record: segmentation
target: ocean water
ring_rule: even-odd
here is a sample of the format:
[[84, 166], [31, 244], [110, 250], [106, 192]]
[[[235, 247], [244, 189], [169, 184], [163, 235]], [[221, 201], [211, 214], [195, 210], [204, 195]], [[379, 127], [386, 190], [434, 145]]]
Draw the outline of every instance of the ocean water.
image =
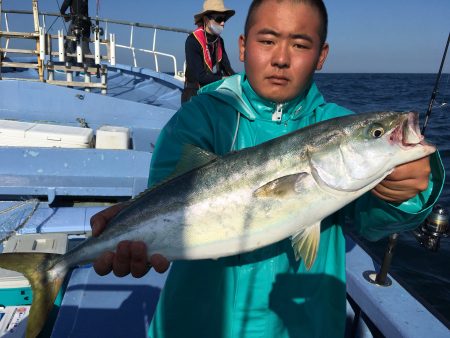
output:
[[[415, 111], [420, 113], [421, 128], [436, 80], [436, 74], [333, 74], [317, 73], [315, 79], [319, 88], [328, 102], [334, 102], [350, 109], [358, 113], [372, 111]], [[400, 283], [416, 296], [439, 317], [448, 325], [450, 321], [450, 237], [441, 240], [440, 249], [436, 252], [432, 252], [422, 247], [411, 233], [405, 232], [400, 234], [394, 253], [392, 264], [390, 271]], [[446, 172], [446, 178], [444, 190], [438, 202], [450, 212], [450, 81], [450, 73], [442, 74], [439, 90], [425, 134], [428, 141], [436, 145], [442, 158]], [[376, 261], [381, 262], [388, 243], [387, 238], [374, 243], [366, 241], [362, 242]]]

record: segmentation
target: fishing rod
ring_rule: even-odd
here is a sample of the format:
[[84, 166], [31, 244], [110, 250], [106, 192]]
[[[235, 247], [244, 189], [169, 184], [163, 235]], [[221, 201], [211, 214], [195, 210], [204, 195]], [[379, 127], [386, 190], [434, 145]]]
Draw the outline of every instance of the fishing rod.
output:
[[440, 79], [442, 72], [443, 66], [445, 62], [446, 56], [448, 49], [450, 41], [450, 33], [449, 33], [446, 45], [437, 76], [435, 84], [426, 114], [424, 124], [421, 132], [423, 136], [424, 134], [425, 136], [425, 130], [427, 126], [429, 118], [431, 114], [432, 110], [438, 90]]

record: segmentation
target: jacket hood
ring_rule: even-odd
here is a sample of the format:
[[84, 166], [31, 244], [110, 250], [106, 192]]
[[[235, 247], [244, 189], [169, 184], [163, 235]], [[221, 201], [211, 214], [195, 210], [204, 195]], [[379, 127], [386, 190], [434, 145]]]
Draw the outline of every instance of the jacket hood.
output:
[[299, 119], [305, 112], [312, 115], [314, 111], [318, 106], [325, 104], [325, 100], [318, 90], [314, 82], [307, 88], [303, 94], [292, 100], [284, 103], [278, 104], [260, 97], [253, 89], [247, 79], [244, 72], [235, 75], [205, 86], [200, 89], [199, 93], [211, 96], [232, 106], [243, 115], [250, 120], [260, 119], [271, 120], [273, 115], [277, 108], [281, 108], [284, 114], [290, 114], [292, 119]]

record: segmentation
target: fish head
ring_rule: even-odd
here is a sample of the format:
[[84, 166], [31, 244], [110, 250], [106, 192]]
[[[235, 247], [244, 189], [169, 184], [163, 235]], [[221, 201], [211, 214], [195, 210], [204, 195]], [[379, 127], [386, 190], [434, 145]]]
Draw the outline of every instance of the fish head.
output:
[[309, 154], [311, 169], [316, 180], [330, 188], [343, 191], [355, 191], [363, 189], [368, 191], [393, 171], [396, 166], [422, 158], [435, 152], [436, 148], [432, 145], [426, 142], [420, 132], [418, 114], [411, 112], [400, 113], [396, 112], [378, 112], [353, 115], [336, 119], [336, 123], [331, 124], [328, 131], [328, 142], [320, 141]]

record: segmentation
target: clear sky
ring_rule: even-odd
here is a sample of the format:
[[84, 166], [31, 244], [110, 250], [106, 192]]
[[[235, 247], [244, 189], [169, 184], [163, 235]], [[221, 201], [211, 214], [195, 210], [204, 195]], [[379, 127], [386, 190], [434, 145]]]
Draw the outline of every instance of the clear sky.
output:
[[[415, 73], [434, 73], [438, 71], [450, 27], [450, 0], [325, 0], [329, 14], [329, 34], [330, 54], [322, 72], [382, 72]], [[193, 15], [201, 11], [203, 0], [99, 0], [100, 6], [99, 17], [162, 25], [194, 30]], [[237, 40], [242, 31], [250, 0], [225, 0], [225, 6], [236, 10], [236, 15], [226, 23], [223, 35], [227, 52], [234, 69], [238, 71], [242, 70], [242, 65], [238, 59]], [[184, 58], [184, 37], [181, 33], [181, 39], [158, 42], [160, 47], [171, 53], [175, 53], [181, 65]], [[31, 0], [3, 0], [4, 8], [16, 8], [31, 9]], [[39, 5], [42, 11], [56, 12], [63, 0], [40, 0]], [[142, 34], [135, 39], [150, 46], [151, 38]], [[90, 16], [96, 16], [96, 0], [90, 0]], [[449, 60], [443, 71], [450, 72]]]

